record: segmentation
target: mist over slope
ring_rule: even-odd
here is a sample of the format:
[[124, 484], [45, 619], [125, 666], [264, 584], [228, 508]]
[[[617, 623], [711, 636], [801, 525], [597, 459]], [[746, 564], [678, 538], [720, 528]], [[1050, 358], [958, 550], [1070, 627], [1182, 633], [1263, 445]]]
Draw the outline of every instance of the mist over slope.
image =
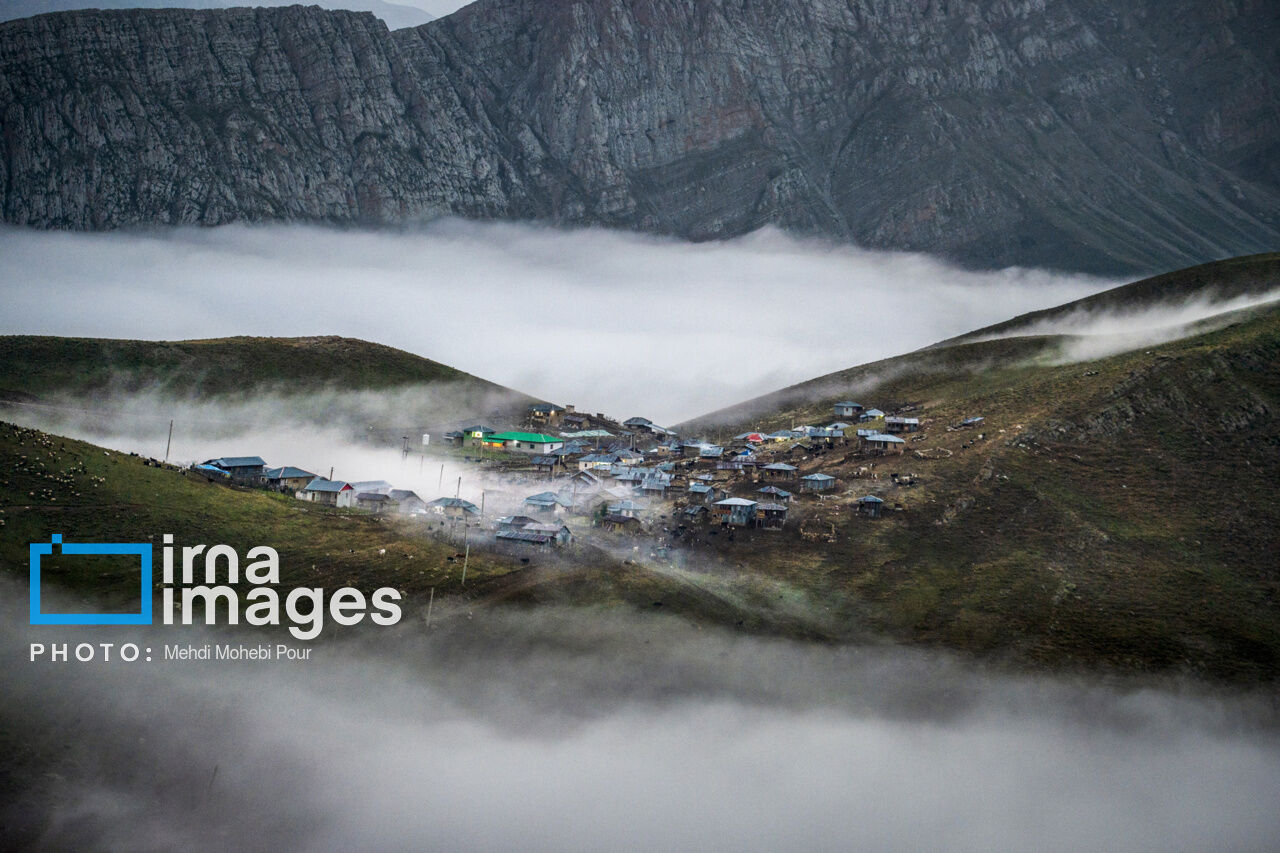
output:
[[[1280, 776], [1274, 709], [1262, 694], [1215, 692], [1177, 683], [1108, 687], [1082, 680], [1001, 676], [944, 656], [870, 648], [839, 648], [745, 639], [654, 616], [640, 618], [551, 609], [536, 613], [485, 612], [426, 630], [419, 623], [317, 646], [309, 662], [26, 665], [0, 668], [4, 803], [0, 841], [80, 851], [145, 846], [209, 849], [353, 849], [689, 850], [866, 849], [1195, 851], [1264, 849], [1280, 830], [1273, 804]], [[133, 635], [142, 644], [271, 641], [230, 631], [152, 629]], [[17, 649], [41, 637], [5, 605], [0, 644]], [[109, 632], [81, 629], [69, 640], [106, 640]], [[21, 591], [5, 581], [2, 600], [21, 599]]]
[[1280, 26], [1267, 0], [1212, 4], [1181, 0], [934, 4], [791, 0], [781, 3], [482, 0], [425, 26], [389, 32], [374, 16], [306, 8], [71, 12], [0, 24], [0, 109], [6, 117], [0, 214], [6, 222], [49, 228], [102, 229], [130, 225], [279, 220], [402, 224], [443, 215], [607, 225], [702, 240], [743, 234], [768, 224], [870, 247], [932, 252], [977, 267], [1038, 266], [1106, 274], [1158, 271], [1279, 246]]
[[[596, 229], [563, 230], [526, 225], [452, 220], [396, 232], [271, 225], [88, 234], [0, 228], [0, 333], [172, 340], [235, 336], [318, 336], [338, 334], [389, 345], [547, 400], [626, 418], [638, 413], [665, 424], [846, 365], [907, 351], [1022, 313], [1067, 302], [1108, 287], [1109, 280], [1035, 270], [965, 271], [927, 256], [866, 251], [766, 230], [734, 240], [699, 244]], [[341, 376], [356, 374], [336, 352], [331, 362]], [[274, 366], [283, 380], [293, 368]]]
[[[779, 482], [792, 493], [786, 523], [776, 530], [685, 523], [680, 511], [695, 499], [680, 486], [646, 512], [640, 531], [616, 532], [598, 524], [592, 501], [564, 516], [576, 540], [566, 549], [503, 556], [512, 584], [484, 594], [483, 605], [580, 606], [664, 611], [738, 630], [835, 641], [892, 642], [947, 648], [1036, 668], [1188, 673], [1232, 683], [1270, 683], [1280, 674], [1280, 582], [1274, 562], [1258, 558], [1280, 548], [1280, 374], [1280, 305], [1234, 311], [1224, 322], [1148, 347], [1078, 362], [1061, 359], [1062, 336], [997, 339], [936, 348], [848, 372], [782, 407], [743, 421], [685, 427], [683, 435], [729, 442], [734, 433], [830, 422], [833, 401], [851, 397], [920, 419], [898, 456], [869, 453], [851, 433], [829, 445], [802, 437], [755, 447], [758, 461], [791, 464], [790, 479], [769, 481], [770, 471], [679, 460], [672, 472], [709, 474], [726, 494], [758, 501], [761, 487]], [[176, 418], [176, 460], [234, 453], [267, 453], [272, 464], [337, 465], [339, 477], [383, 477], [427, 497], [454, 493], [455, 476], [465, 499], [488, 504], [490, 518], [520, 511], [526, 496], [568, 486], [518, 458], [478, 463], [467, 449], [422, 462], [391, 451], [350, 447], [350, 432], [304, 428], [298, 406], [272, 396], [190, 406], [125, 395], [122, 417], [23, 408], [11, 417], [23, 423], [150, 455], [165, 449], [167, 418]], [[5, 512], [15, 567], [23, 558], [22, 545], [74, 520], [120, 535], [148, 535], [191, 499], [160, 497], [182, 477], [102, 453], [52, 436], [36, 451], [16, 443], [3, 448], [13, 472], [9, 485], [25, 502]], [[224, 495], [220, 513], [242, 537], [281, 535], [235, 513], [237, 492], [203, 484], [208, 493]], [[69, 494], [57, 475], [78, 456], [111, 486]], [[461, 592], [446, 566], [409, 565], [419, 597], [428, 580], [441, 595]], [[409, 535], [456, 543], [429, 515]], [[369, 396], [366, 411], [395, 417], [396, 397]], [[814, 495], [799, 477], [819, 473], [835, 479], [832, 489]], [[471, 530], [472, 557], [485, 551], [493, 523]], [[859, 511], [864, 496], [884, 502], [875, 518]], [[287, 520], [293, 500], [276, 495], [278, 520]], [[135, 483], [117, 476], [128, 468], [148, 477]], [[182, 513], [187, 526], [204, 516]]]
[[[872, 393], [877, 385], [913, 373], [923, 374], [960, 369], [972, 375], [985, 367], [1012, 366], [1020, 362], [1087, 361], [1139, 349], [1144, 346], [1196, 336], [1218, 325], [1228, 325], [1241, 319], [1235, 313], [1269, 305], [1280, 299], [1280, 255], [1272, 253], [1236, 258], [1171, 272], [1101, 290], [1084, 297], [967, 332], [904, 355], [842, 369], [691, 419], [686, 425], [693, 428], [727, 424], [745, 424], [758, 417], [772, 423], [781, 409], [813, 407], [814, 398], [859, 397]], [[961, 346], [1008, 339], [1012, 342], [1003, 346]], [[825, 414], [813, 414], [820, 421]]]

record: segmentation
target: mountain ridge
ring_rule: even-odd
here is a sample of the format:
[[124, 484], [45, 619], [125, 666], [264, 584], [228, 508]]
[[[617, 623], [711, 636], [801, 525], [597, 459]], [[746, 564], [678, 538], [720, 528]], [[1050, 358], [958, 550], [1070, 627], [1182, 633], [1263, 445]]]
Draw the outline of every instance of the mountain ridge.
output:
[[303, 8], [57, 14], [0, 24], [0, 108], [6, 117], [0, 211], [7, 222], [43, 227], [113, 228], [139, 224], [293, 220], [386, 224], [446, 215], [610, 226], [702, 239], [728, 238], [767, 224], [871, 247], [933, 252], [973, 267], [1040, 266], [1108, 274], [1151, 272], [1279, 246], [1280, 25], [1257, 0], [1211, 10], [1195, 3], [987, 2], [954, 5], [854, 2], [680, 4], [670, 0], [551, 2], [482, 0], [424, 26], [392, 32], [371, 16]]

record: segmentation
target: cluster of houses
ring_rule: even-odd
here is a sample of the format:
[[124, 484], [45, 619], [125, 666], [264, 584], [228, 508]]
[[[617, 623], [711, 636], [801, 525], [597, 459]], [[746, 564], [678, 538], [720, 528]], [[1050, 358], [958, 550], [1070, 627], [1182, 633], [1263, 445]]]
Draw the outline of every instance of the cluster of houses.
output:
[[[495, 544], [515, 547], [565, 545], [574, 538], [563, 519], [575, 515], [604, 530], [639, 532], [652, 517], [673, 518], [680, 525], [714, 524], [772, 530], [785, 528], [797, 494], [824, 498], [840, 484], [836, 476], [819, 470], [803, 474], [795, 463], [833, 447], [855, 443], [860, 454], [870, 456], [903, 454], [907, 441], [901, 436], [920, 430], [919, 418], [889, 415], [848, 400], [834, 405], [835, 422], [824, 426], [801, 426], [773, 432], [745, 432], [722, 444], [681, 439], [675, 432], [638, 417], [619, 423], [602, 416], [575, 413], [573, 408], [541, 404], [530, 407], [526, 426], [546, 431], [500, 430], [476, 423], [444, 435], [454, 446], [502, 451], [514, 470], [548, 480], [550, 488], [521, 496], [517, 493], [496, 495], [490, 506], [514, 513], [496, 518]], [[439, 517], [468, 527], [483, 520], [483, 508], [459, 496], [428, 500], [384, 481], [348, 482], [327, 478], [294, 466], [270, 467], [261, 457], [215, 458], [193, 467], [211, 479], [275, 489], [304, 501], [384, 515]], [[867, 494], [852, 502], [855, 513], [878, 519], [886, 506], [882, 498]], [[976, 417], [965, 426], [981, 424]]]
[[[795, 493], [823, 495], [837, 488], [838, 478], [821, 470], [801, 475], [800, 468], [785, 460], [856, 442], [857, 448], [865, 456], [902, 455], [907, 445], [902, 435], [920, 430], [919, 418], [898, 416], [845, 400], [832, 407], [838, 420], [826, 426], [800, 426], [774, 432], [743, 432], [724, 444], [682, 439], [674, 432], [639, 416], [621, 422], [574, 412], [573, 408], [541, 404], [531, 408], [526, 424], [560, 429], [554, 432], [501, 431], [478, 423], [446, 434], [449, 443], [528, 456], [521, 467], [556, 483], [557, 489], [527, 496], [522, 509], [531, 518], [574, 515], [589, 516], [598, 526], [621, 531], [640, 529], [644, 519], [672, 509], [679, 523], [716, 523], [727, 526], [780, 529], [786, 525]], [[856, 512], [878, 518], [884, 501], [871, 496], [854, 504]], [[751, 496], [734, 495], [732, 489], [751, 483]]]
[[395, 513], [409, 515], [424, 512], [429, 505], [413, 491], [394, 488], [391, 483], [383, 480], [352, 482], [332, 480], [294, 466], [270, 467], [260, 456], [212, 458], [192, 468], [210, 479], [220, 479], [239, 485], [264, 487], [276, 491], [292, 494], [298, 499], [325, 505], [363, 510], [377, 514]]

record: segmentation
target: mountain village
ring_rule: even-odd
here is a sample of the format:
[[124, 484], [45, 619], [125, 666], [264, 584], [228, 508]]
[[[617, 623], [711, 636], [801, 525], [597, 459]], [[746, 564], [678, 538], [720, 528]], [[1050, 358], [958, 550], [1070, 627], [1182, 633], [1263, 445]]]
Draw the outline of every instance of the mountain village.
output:
[[[660, 558], [676, 547], [696, 547], [699, 538], [731, 542], [740, 534], [789, 530], [808, 540], [832, 536], [834, 516], [850, 514], [873, 521], [907, 509], [901, 493], [918, 482], [918, 474], [904, 469], [909, 462], [930, 459], [930, 451], [910, 448], [924, 438], [930, 421], [908, 406], [892, 414], [845, 399], [831, 406], [832, 423], [770, 431], [748, 430], [720, 443], [687, 439], [640, 416], [621, 421], [574, 411], [574, 407], [539, 403], [529, 406], [520, 430], [500, 430], [477, 422], [447, 432], [434, 444], [423, 434], [423, 451], [411, 450], [405, 435], [402, 455], [420, 454], [420, 467], [430, 458], [441, 463], [437, 495], [421, 495], [383, 480], [344, 480], [292, 466], [271, 467], [259, 456], [215, 458], [190, 469], [212, 482], [275, 490], [315, 504], [423, 522], [431, 532], [473, 546], [524, 556], [569, 545], [585, 531], [639, 551], [642, 540]], [[459, 476], [450, 494], [443, 474], [448, 460], [479, 466], [475, 484]], [[984, 417], [970, 417], [945, 429], [982, 429]]]

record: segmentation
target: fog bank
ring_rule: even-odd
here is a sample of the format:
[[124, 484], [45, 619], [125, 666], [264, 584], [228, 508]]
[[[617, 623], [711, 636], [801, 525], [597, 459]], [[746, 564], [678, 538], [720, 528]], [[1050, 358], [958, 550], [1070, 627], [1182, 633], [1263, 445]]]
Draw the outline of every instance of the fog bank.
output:
[[1054, 360], [1060, 364], [1090, 361], [1223, 328], [1247, 318], [1257, 309], [1271, 309], [1280, 305], [1280, 286], [1267, 292], [1224, 298], [1206, 294], [1187, 299], [1174, 299], [1127, 309], [1103, 308], [1080, 308], [1060, 316], [1051, 317], [1003, 330], [999, 334], [975, 338], [975, 341], [1031, 335], [1052, 335], [1065, 337]]
[[[695, 629], [675, 619], [566, 611], [479, 611], [426, 631], [419, 622], [317, 645], [311, 663], [27, 665], [24, 644], [36, 635], [8, 605], [0, 636], [10, 661], [0, 671], [6, 701], [0, 720], [33, 743], [58, 741], [56, 776], [33, 772], [19, 823], [46, 848], [548, 850], [1071, 850], [1141, 851], [1262, 850], [1280, 836], [1280, 751], [1272, 696], [1218, 695], [1192, 687], [1107, 687], [1085, 681], [999, 675], [942, 657], [899, 650], [810, 646]], [[60, 629], [61, 639], [142, 640], [151, 644], [231, 639], [191, 629], [156, 629], [147, 634]]]
[[339, 334], [396, 346], [539, 397], [625, 418], [636, 414], [669, 424], [825, 373], [911, 350], [1023, 313], [1081, 298], [1113, 283], [1034, 270], [967, 272], [922, 255], [875, 252], [795, 238], [769, 228], [732, 241], [696, 244], [606, 230], [557, 230], [539, 226], [443, 220], [417, 231], [342, 231], [306, 226], [250, 226], [88, 234], [0, 228], [0, 333], [158, 339]]

